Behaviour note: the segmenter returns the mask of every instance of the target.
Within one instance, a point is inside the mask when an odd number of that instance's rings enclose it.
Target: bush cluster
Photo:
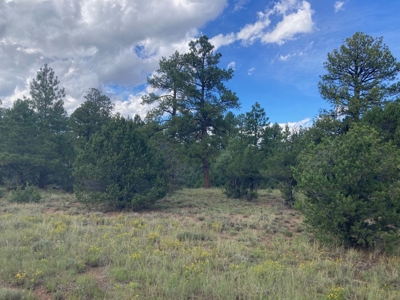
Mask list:
[[[17,189],[13,191],[11,191],[8,197],[9,202],[23,203],[27,203],[32,202],[37,203],[41,200],[41,196],[36,187],[28,184],[24,187],[17,187]]]

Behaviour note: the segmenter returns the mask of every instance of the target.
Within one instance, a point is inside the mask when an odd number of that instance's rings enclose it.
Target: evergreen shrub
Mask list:
[[[24,187],[20,186],[15,190],[10,192],[8,199],[10,202],[23,203],[27,203],[31,202],[38,203],[41,199],[41,197],[36,187],[28,184]]]
[[[389,245],[399,237],[400,215],[400,184],[399,180],[400,154],[397,148],[390,143],[383,142],[377,132],[370,127],[353,125],[347,133],[334,138],[326,138],[319,145],[312,144],[299,156],[299,164],[295,170],[295,177],[298,183],[298,188],[302,190],[306,196],[302,208],[305,215],[305,221],[319,238],[338,241],[348,246],[354,246],[371,247],[383,244]]]
[[[166,195],[168,188],[168,178],[164,161],[154,145],[138,124],[133,121],[117,116],[90,138],[84,149],[77,158],[74,165],[74,172],[75,182],[74,191],[77,199],[83,202],[90,202],[105,203],[119,209],[124,208],[136,208],[147,207]]]

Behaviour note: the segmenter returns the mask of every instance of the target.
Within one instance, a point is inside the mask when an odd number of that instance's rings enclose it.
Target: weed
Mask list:
[[[204,233],[202,233],[183,232],[177,235],[177,239],[182,242],[183,241],[204,241],[212,239]]]

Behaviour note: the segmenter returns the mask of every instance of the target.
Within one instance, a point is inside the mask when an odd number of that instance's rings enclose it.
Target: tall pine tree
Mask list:
[[[218,67],[219,62],[222,55],[219,53],[214,53],[214,46],[211,44],[206,36],[201,36],[198,40],[190,42],[190,52],[184,55],[184,59],[190,79],[185,90],[185,95],[187,98],[185,105],[186,110],[184,116],[184,131],[187,141],[191,143],[191,155],[201,160],[202,165],[205,188],[210,188],[210,165],[216,149],[221,143],[221,138],[225,131],[224,115],[228,109],[239,108],[239,100],[235,93],[227,88],[223,83],[233,78],[233,69],[224,70]]]
[[[49,174],[65,176],[65,164],[63,164],[63,160],[67,155],[68,150],[66,137],[67,127],[67,114],[64,108],[64,99],[66,95],[64,88],[59,87],[60,82],[52,69],[46,63],[37,73],[36,78],[31,81],[30,88],[30,94],[32,107],[36,114],[37,118],[37,125],[39,132],[38,138],[42,144],[41,150],[46,160],[43,165],[38,166],[39,178],[39,188],[46,188],[48,176]]]

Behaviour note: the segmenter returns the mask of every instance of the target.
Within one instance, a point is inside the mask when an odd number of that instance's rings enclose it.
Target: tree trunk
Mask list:
[[[22,186],[24,182],[24,173],[22,172],[18,172],[18,186]]]
[[[207,157],[206,157],[204,158],[203,159],[203,164],[204,182],[204,187],[205,189],[209,189],[210,187],[210,178],[209,171],[210,167],[209,162]]]
[[[46,171],[40,171],[39,180],[39,188],[42,189],[46,189],[46,178],[47,176]]]
[[[170,192],[173,192],[175,189],[175,170],[171,170],[169,176],[169,183],[170,187],[169,188]]]

